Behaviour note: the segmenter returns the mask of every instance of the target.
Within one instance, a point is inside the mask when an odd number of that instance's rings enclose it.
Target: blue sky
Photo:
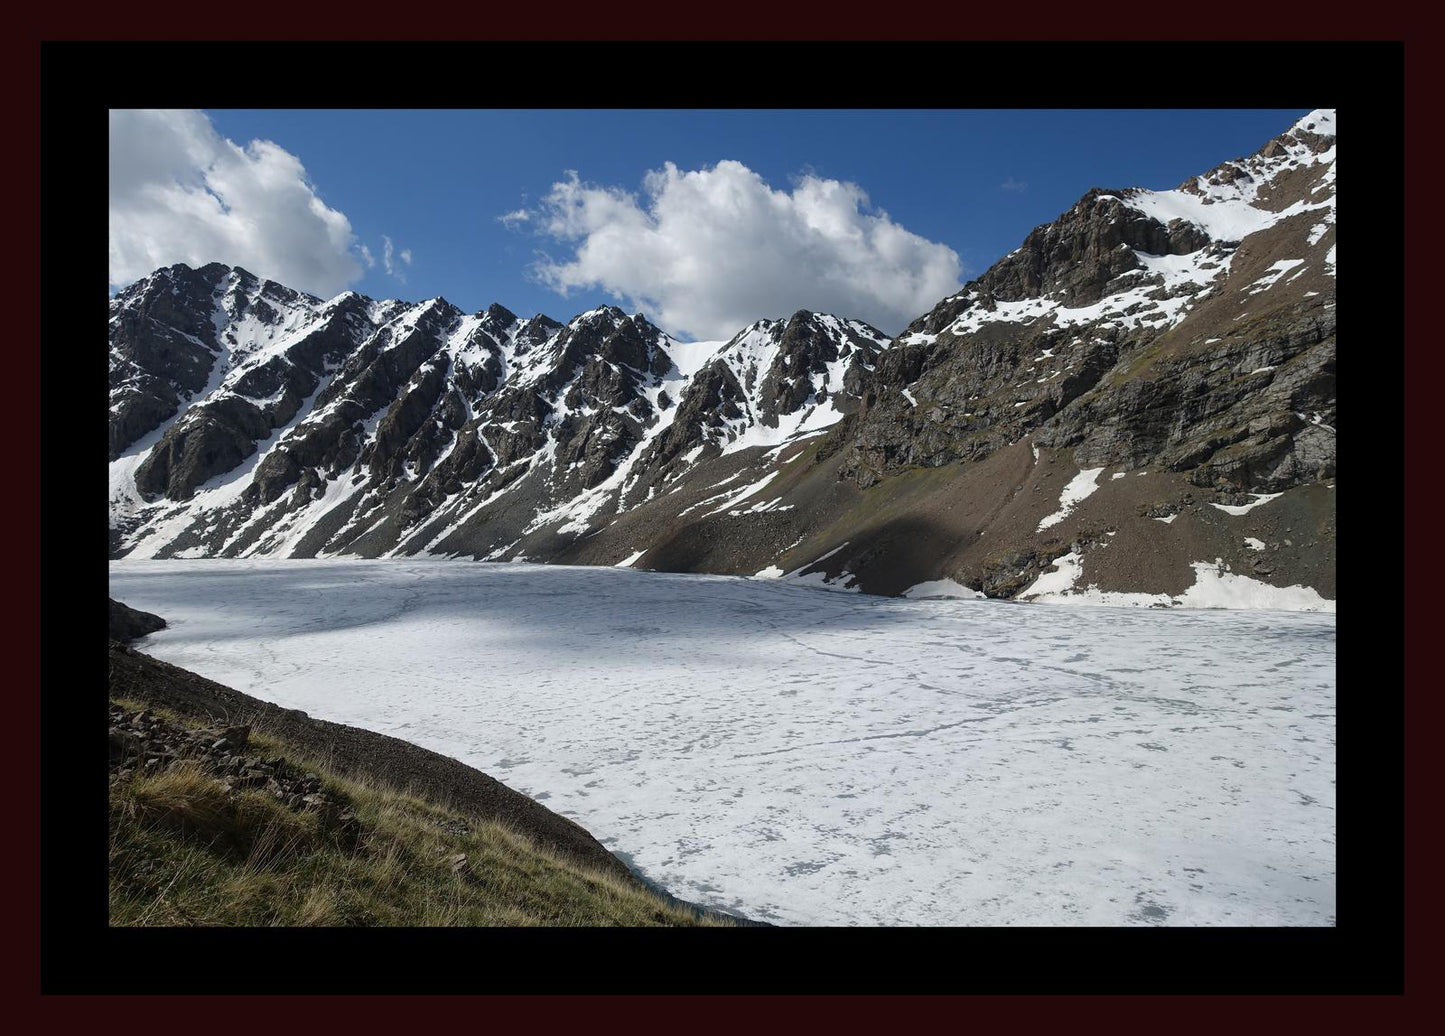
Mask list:
[[[643,310],[683,337],[709,337],[736,317],[784,316],[796,308],[844,308],[893,332],[945,295],[950,282],[970,279],[1017,246],[1030,229],[1061,214],[1090,186],[1168,188],[1227,159],[1249,154],[1306,112],[1301,110],[924,111],[215,111],[165,129],[111,118],[112,280],[122,282],[175,249],[252,250],[262,276],[313,278],[323,294],[341,284],[374,297],[427,298],[439,295],[470,311],[498,301],[523,316],[542,311],[561,319],[606,302]],[[165,225],[165,207],[135,203],[118,216],[119,199],[139,197],[147,178],[187,180],[186,162],[206,166],[209,147],[235,168],[204,174],[207,197],[167,202],[172,213],[206,202],[252,229],[242,245],[233,229],[210,236]],[[265,207],[276,183],[293,194],[252,220],[248,206]],[[249,157],[239,158],[205,135],[207,117],[214,133]],[[294,172],[321,203],[322,218],[303,189],[285,179]],[[169,165],[157,158],[173,131],[178,142]],[[251,141],[270,141],[276,148],[247,151]],[[643,180],[671,162],[674,174]],[[327,248],[352,256],[338,266]]]

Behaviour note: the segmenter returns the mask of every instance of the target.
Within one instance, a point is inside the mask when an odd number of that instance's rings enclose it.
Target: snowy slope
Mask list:
[[[1257,155],[1226,163],[1172,191],[1157,192],[1140,189],[1127,190],[1122,196],[1127,206],[1167,224],[1178,218],[1202,228],[1212,241],[1237,242],[1301,213],[1313,213],[1323,227],[1335,224],[1335,109],[1320,109],[1307,114]],[[1272,204],[1268,187],[1293,170],[1306,174],[1311,180],[1308,196],[1284,205]]]

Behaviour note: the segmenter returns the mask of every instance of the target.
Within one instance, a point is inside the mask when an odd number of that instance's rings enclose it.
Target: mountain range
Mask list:
[[[1335,557],[1335,112],[1317,109],[1259,149],[1165,191],[1097,188],[894,338],[856,319],[804,311],[746,326],[726,342],[680,342],[642,316],[607,306],[560,323],[541,314],[523,319],[499,305],[470,315],[440,298],[414,304],[345,293],[326,301],[222,264],[163,267],[110,299],[110,557],[395,557],[420,554],[777,577],[869,593],[1137,603],[1333,608]]]

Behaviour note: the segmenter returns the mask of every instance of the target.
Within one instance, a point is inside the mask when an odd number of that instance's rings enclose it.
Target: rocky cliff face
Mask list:
[[[345,294],[325,302],[222,266],[167,268],[126,290],[111,305],[111,544],[114,557],[440,554],[772,575],[885,594],[915,589],[1021,597],[1079,596],[1169,605],[1207,585],[1292,607],[1272,590],[1307,587],[1333,597],[1335,435],[1334,112],[1316,111],[1259,150],[1166,191],[1096,189],[893,340],[859,322],[805,312],[755,323],[724,343],[678,343],[646,320],[607,306],[560,324],[541,315],[525,321],[499,306],[469,316],[439,298],[415,305]]]

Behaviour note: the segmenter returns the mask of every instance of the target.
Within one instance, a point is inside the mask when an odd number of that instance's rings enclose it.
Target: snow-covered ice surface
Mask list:
[[[966,600],[917,601],[821,592],[789,581],[439,560],[111,562],[110,596],[168,619],[170,626],[138,643],[142,650],[256,696],[321,717],[388,733],[465,761],[570,817],[680,898],[787,925],[1333,925],[1335,917],[1335,619],[1324,614],[1055,607]]]

